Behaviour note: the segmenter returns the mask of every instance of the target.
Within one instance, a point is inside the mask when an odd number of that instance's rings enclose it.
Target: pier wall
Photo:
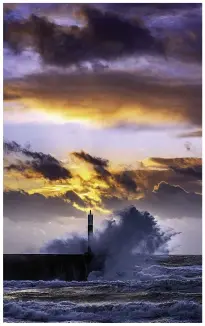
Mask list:
[[[86,280],[90,270],[90,259],[89,255],[84,254],[84,255],[42,254],[3,254],[3,280],[44,280],[59,279],[69,281],[74,280],[78,281],[82,281]]]

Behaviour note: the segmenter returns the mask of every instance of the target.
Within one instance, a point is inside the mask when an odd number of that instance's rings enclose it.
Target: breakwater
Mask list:
[[[92,258],[89,254],[74,255],[52,254],[3,254],[3,280],[43,280],[60,279],[68,281],[76,280],[78,281],[82,281],[86,280],[91,268]]]

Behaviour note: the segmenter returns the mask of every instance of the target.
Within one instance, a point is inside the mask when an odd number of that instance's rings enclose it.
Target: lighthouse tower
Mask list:
[[[93,215],[91,213],[91,209],[90,212],[88,215],[88,253],[90,254],[92,253],[91,246],[92,239],[93,235]]]

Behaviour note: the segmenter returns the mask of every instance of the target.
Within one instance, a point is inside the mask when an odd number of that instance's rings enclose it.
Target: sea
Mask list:
[[[76,282],[78,281],[67,282],[62,280],[38,281],[4,281],[4,306],[3,310],[4,318],[4,322],[20,323],[24,322],[63,322],[124,323],[136,323],[147,322],[172,323],[179,322],[198,323],[202,323],[202,256],[198,255],[191,255],[183,256],[177,255],[173,256],[159,256],[155,255],[143,262],[135,263],[134,267],[127,273],[126,265],[124,267],[125,273],[122,269],[110,278],[109,275],[100,275],[97,273],[92,273],[86,282]]]

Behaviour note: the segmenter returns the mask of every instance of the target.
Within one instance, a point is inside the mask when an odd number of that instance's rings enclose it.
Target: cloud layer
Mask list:
[[[21,154],[25,157],[31,159],[24,161],[19,160],[14,164],[10,164],[4,168],[7,171],[16,171],[21,173],[28,178],[32,178],[32,173],[35,179],[37,172],[37,176],[42,176],[42,177],[51,181],[58,180],[63,180],[71,178],[71,174],[70,171],[62,166],[62,163],[49,154],[45,154],[41,152],[35,152],[27,148],[24,148],[15,142],[4,142],[4,151],[6,155],[16,153]]]
[[[4,216],[16,222],[21,221],[33,222],[37,221],[42,222],[46,222],[54,220],[64,217],[82,217],[84,216],[83,212],[75,208],[74,208],[72,204],[65,201],[64,198],[58,197],[46,197],[38,193],[31,195],[23,191],[5,191],[4,194]]]
[[[159,78],[147,77],[139,76],[134,73],[120,72],[108,72],[98,73],[88,73],[84,74],[76,73],[71,74],[59,73],[47,73],[28,76],[22,79],[9,80],[4,82],[4,99],[12,101],[15,99],[31,109],[35,106],[37,110],[44,111],[53,114],[58,114],[66,120],[78,119],[91,121],[106,125],[113,124],[118,124],[121,122],[144,124],[172,123],[174,122],[201,125],[202,121],[202,112],[201,108],[202,94],[201,84],[181,84],[176,80],[171,83]]]
[[[162,158],[150,158],[146,164],[142,162],[138,168],[128,170],[124,168],[118,169],[111,168],[109,161],[99,157],[95,157],[83,151],[70,153],[78,160],[74,164],[81,164],[80,170],[73,171],[61,184],[61,173],[55,174],[55,178],[49,175],[49,181],[53,181],[51,185],[44,185],[40,188],[36,188],[35,182],[39,182],[42,177],[48,178],[48,172],[36,175],[36,159],[39,165],[42,163],[42,158],[47,159],[51,157],[51,162],[61,164],[58,160],[51,156],[36,152],[25,148],[14,142],[4,142],[7,161],[5,165],[7,176],[13,177],[13,170],[17,171],[20,177],[24,179],[28,177],[24,169],[25,163],[19,159],[13,164],[8,163],[13,154],[20,153],[27,157],[32,158],[29,168],[30,173],[29,177],[34,180],[33,189],[31,184],[30,194],[24,191],[19,191],[18,187],[13,189],[7,189],[4,196],[5,216],[9,217],[10,214],[17,218],[23,218],[34,216],[37,220],[41,215],[50,216],[64,216],[71,215],[76,217],[80,216],[91,207],[96,212],[110,213],[117,209],[124,208],[131,205],[135,205],[141,209],[148,210],[153,214],[157,214],[163,218],[186,217],[201,217],[202,203],[201,191],[202,163],[200,158],[174,158],[170,159]],[[70,170],[60,165],[60,169]]]
[[[125,18],[123,19],[114,13],[108,12],[103,12],[91,6],[81,6],[77,14],[84,22],[84,27],[73,26],[63,27],[49,21],[45,18],[39,17],[35,15],[31,15],[29,19],[15,20],[8,20],[5,16],[4,27],[4,41],[12,49],[18,52],[30,46],[41,55],[42,60],[47,64],[63,66],[80,63],[79,62],[83,61],[101,59],[112,59],[118,57],[136,53],[148,53],[157,52],[163,54],[163,45],[153,37],[148,29],[136,20],[130,21]]]
[[[96,5],[67,5],[61,4],[54,6],[29,6],[31,16],[25,19],[25,15],[17,16],[15,11],[16,7],[9,7],[5,6],[4,23],[4,40],[6,45],[10,47],[13,51],[18,52],[27,47],[31,47],[40,54],[44,63],[62,66],[74,64],[84,61],[100,59],[104,59],[108,60],[138,53],[172,56],[176,56],[182,60],[194,60],[201,61],[202,43],[201,4],[191,5],[184,4],[180,7],[175,5],[169,6],[170,5],[162,6],[150,4],[146,5],[136,4],[116,5],[112,4]],[[68,19],[72,19],[72,23],[63,26],[55,23],[55,15],[60,18],[67,15]],[[172,19],[173,24],[169,24]]]
[[[36,5],[30,4],[25,11],[24,5],[9,6],[5,5],[4,24],[4,45],[17,53],[28,49],[32,52],[39,55],[43,64],[41,74],[33,74],[21,79],[6,80],[4,84],[4,100],[15,102],[32,109],[44,111],[59,115],[66,120],[78,119],[107,124],[132,123],[147,123],[151,125],[159,123],[183,123],[201,126],[202,120],[201,99],[202,95],[201,84],[202,23],[201,4],[184,4],[180,6],[167,4],[163,6],[155,4],[131,4],[117,5],[113,4],[67,5],[62,4],[50,5]],[[62,17],[67,15],[67,25],[55,22],[55,12],[59,22]],[[133,61],[134,67],[129,68],[129,57]],[[45,67],[55,67],[55,73]],[[73,66],[77,67],[77,72],[73,73]],[[166,72],[160,73],[162,65]],[[181,68],[186,61],[185,71]],[[173,69],[173,63],[180,63]],[[146,67],[149,62],[150,67],[147,72]],[[92,66],[91,72],[87,67]],[[138,70],[135,74],[136,66]]]

